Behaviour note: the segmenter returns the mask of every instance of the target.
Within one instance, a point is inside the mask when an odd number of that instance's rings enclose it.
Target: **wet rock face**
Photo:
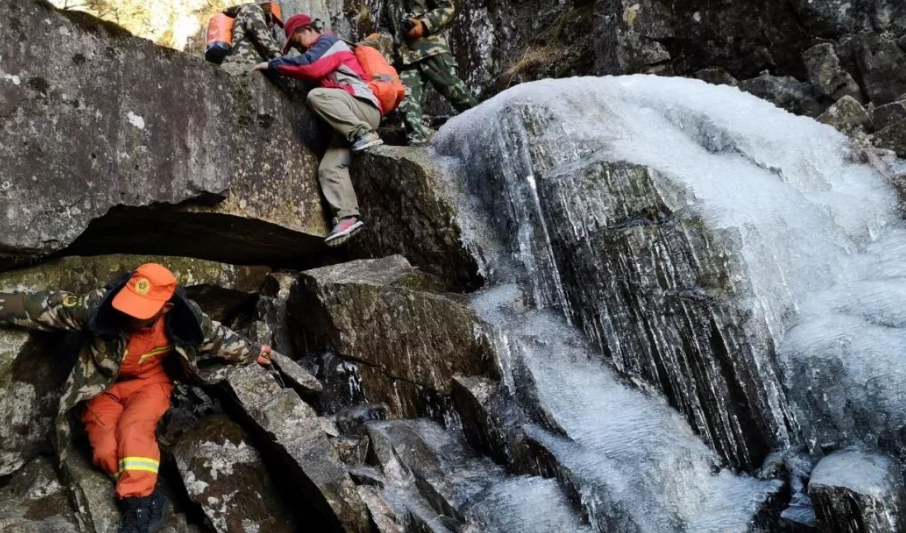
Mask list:
[[[290,301],[290,312],[315,340],[315,345],[325,347],[357,364],[364,396],[369,401],[387,403],[393,416],[426,416],[426,399],[436,395],[449,396],[454,375],[494,375],[496,366],[482,323],[467,306],[450,297],[434,292],[438,282],[413,268],[400,255],[378,260],[363,260],[303,272],[298,292]]]
[[[190,431],[184,434],[173,451],[173,455],[188,495],[202,510],[211,527],[218,533],[253,533],[264,529],[268,531],[288,533],[296,530],[289,511],[281,505],[281,499],[259,453],[250,442],[250,438],[243,429],[223,415],[206,419]]]
[[[426,150],[398,147],[384,147],[367,152],[353,160],[352,175],[357,194],[366,199],[361,206],[366,227],[362,234],[351,244],[352,256],[356,258],[383,257],[399,253],[417,267],[444,280],[455,290],[476,289],[481,282],[474,259],[461,243],[461,230],[455,220],[453,207],[442,194],[443,181],[439,179],[440,168],[429,156]]]
[[[37,257],[68,247],[87,229],[76,248],[82,252],[123,251],[184,255],[248,262],[251,256],[259,262],[303,255],[326,229],[315,176],[317,157],[309,146],[319,138],[317,127],[304,110],[303,99],[289,97],[259,74],[235,81],[196,58],[153,46],[110,25],[85,16],[65,17],[41,2],[5,2],[0,8],[3,38],[0,42],[0,164],[5,170],[0,193],[0,218],[5,229],[0,239],[3,258]],[[50,41],[44,39],[48,26],[61,38]]]
[[[833,454],[820,461],[813,471],[809,487],[809,495],[814,502],[818,523],[818,531],[822,533],[882,533],[902,531],[906,528],[906,493],[901,470],[896,461],[887,456],[858,450],[844,450]]]

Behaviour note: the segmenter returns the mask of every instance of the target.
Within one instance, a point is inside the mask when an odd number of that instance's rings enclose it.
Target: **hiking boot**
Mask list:
[[[383,141],[377,133],[372,131],[359,135],[354,141],[351,148],[352,152],[360,152],[369,148],[383,144]]]
[[[164,527],[166,522],[166,513],[169,502],[166,497],[161,494],[157,489],[149,498],[149,518],[148,533],[156,533]]]
[[[346,242],[364,227],[364,223],[356,216],[341,218],[335,225],[330,233],[326,236],[324,241],[327,246],[334,247],[340,246]]]
[[[123,516],[118,533],[156,533],[164,527],[166,520],[166,511],[168,504],[168,500],[156,490],[149,497],[129,497],[122,500]]]
[[[150,516],[149,502],[150,498],[127,497],[120,501],[123,508],[123,513],[118,533],[150,533],[148,528]]]

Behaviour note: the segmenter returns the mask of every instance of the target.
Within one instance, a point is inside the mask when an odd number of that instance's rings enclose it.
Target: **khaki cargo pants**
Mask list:
[[[360,135],[375,130],[379,125],[382,115],[374,105],[354,97],[348,92],[342,89],[328,88],[318,88],[310,91],[307,97],[307,104],[314,113],[328,123],[334,130],[330,144],[319,165],[319,180],[323,194],[338,219],[346,217],[359,215],[358,201],[350,179],[349,168],[351,161],[350,142]]]

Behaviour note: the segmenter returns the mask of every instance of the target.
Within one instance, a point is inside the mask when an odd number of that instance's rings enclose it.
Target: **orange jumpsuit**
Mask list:
[[[117,479],[116,493],[119,498],[149,496],[154,490],[159,469],[160,453],[155,434],[158,423],[169,407],[173,383],[164,371],[163,362],[173,351],[172,344],[166,333],[163,316],[153,326],[129,334],[126,351],[116,382],[103,393],[89,401],[82,417],[93,451],[93,463]]]

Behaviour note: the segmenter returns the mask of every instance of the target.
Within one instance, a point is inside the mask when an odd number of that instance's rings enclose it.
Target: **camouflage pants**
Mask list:
[[[461,112],[476,106],[478,103],[465,84],[458,76],[456,72],[456,64],[451,55],[447,53],[440,53],[421,60],[405,67],[400,74],[401,79],[406,87],[406,97],[401,104],[400,110],[404,117],[408,140],[410,144],[423,144],[429,140],[429,134],[422,121],[423,115],[422,106],[425,84],[429,81],[435,89],[451,103],[455,109]]]
[[[233,37],[233,48],[223,62],[223,67],[230,71],[235,70],[239,73],[247,71],[252,66],[264,60],[269,60],[281,55],[282,48],[268,24],[265,13],[261,7],[255,4],[247,4],[238,8],[236,13]]]

